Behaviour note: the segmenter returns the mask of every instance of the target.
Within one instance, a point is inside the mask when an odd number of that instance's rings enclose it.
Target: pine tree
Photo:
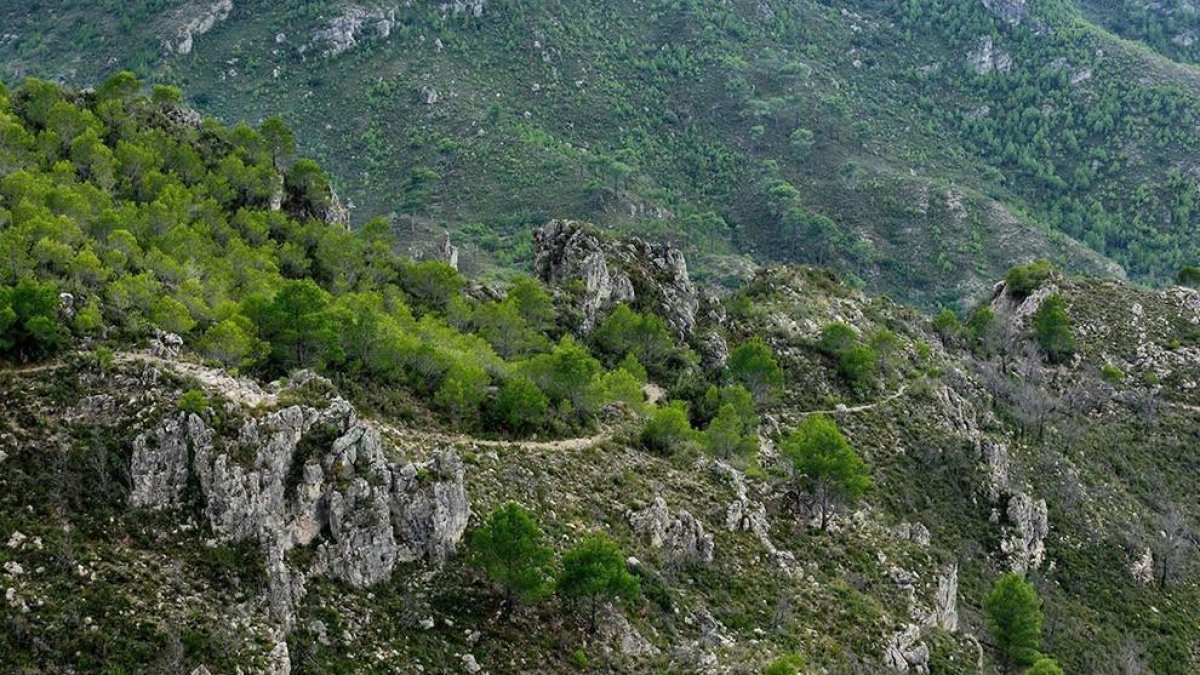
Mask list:
[[[530,513],[515,502],[508,502],[494,511],[470,537],[470,547],[473,560],[491,579],[502,587],[504,592],[503,613],[506,618],[511,612],[517,599],[530,603],[539,598],[547,587],[551,551],[543,543],[543,533]]]
[[[582,603],[589,618],[589,634],[596,631],[598,607],[606,600],[629,599],[636,597],[640,589],[638,580],[627,570],[624,558],[616,544],[603,535],[594,535],[586,538],[563,556],[563,568],[557,583],[557,591],[572,603]]]
[[[1039,649],[1043,619],[1041,600],[1033,586],[1016,573],[1009,573],[1000,578],[986,597],[983,604],[987,617],[989,628],[1004,659],[1015,665],[1030,665],[1035,663],[1040,655]]]
[[[840,504],[853,503],[873,485],[867,467],[839,430],[835,421],[824,415],[814,415],[807,418],[780,443],[780,452],[788,463],[800,494],[808,496],[819,511],[822,531],[826,529],[834,509]]]

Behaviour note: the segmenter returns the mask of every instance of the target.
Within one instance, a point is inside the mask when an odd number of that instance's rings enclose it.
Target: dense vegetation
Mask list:
[[[1031,256],[1051,257],[1068,271],[1114,272],[1099,253],[1124,265],[1136,279],[1163,284],[1197,258],[1193,137],[1186,132],[1197,105],[1186,76],[1138,77],[1139,72],[1163,70],[1163,58],[1117,43],[1065,2],[1030,2],[1011,23],[975,0],[856,1],[840,6],[807,0],[767,7],[756,2],[487,3],[480,17],[424,2],[398,8],[386,39],[365,25],[345,52],[318,36],[345,8],[338,2],[236,3],[230,17],[196,38],[192,54],[167,54],[161,45],[200,10],[175,2],[141,3],[83,27],[79,4],[63,3],[60,22],[40,21],[29,9],[13,8],[3,15],[20,35],[0,45],[0,59],[10,75],[64,76],[83,85],[125,64],[188,89],[193,105],[226,118],[257,121],[278,113],[302,131],[304,151],[320,158],[355,208],[356,224],[381,215],[405,224],[396,235],[419,249],[451,225],[470,273],[508,275],[530,260],[529,226],[552,216],[580,216],[682,243],[702,277],[731,284],[746,271],[742,257],[831,265],[853,282],[928,306],[964,302],[1010,266]],[[994,62],[1011,56],[1011,64],[983,72],[971,64],[985,37],[991,40]],[[144,24],[134,40],[113,40],[119,22]],[[1150,16],[1181,21],[1184,11],[1146,9]]]

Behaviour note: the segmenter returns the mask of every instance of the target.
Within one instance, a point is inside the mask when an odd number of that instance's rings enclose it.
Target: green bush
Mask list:
[[[1106,364],[1101,367],[1101,376],[1107,381],[1113,383],[1118,383],[1124,380],[1125,374],[1120,368],[1112,364]]]
[[[533,381],[521,374],[507,380],[498,392],[493,405],[493,416],[498,426],[518,434],[530,433],[544,427],[550,402]]]
[[[641,445],[652,452],[667,455],[673,454],[695,439],[695,432],[690,423],[686,405],[680,401],[673,401],[654,411],[645,422],[639,437]]]
[[[1050,363],[1064,363],[1075,354],[1075,338],[1065,301],[1060,294],[1053,294],[1046,298],[1033,316],[1034,335],[1038,345]]]
[[[184,393],[177,402],[177,408],[182,412],[201,414],[211,405],[209,400],[202,390],[197,389],[193,389]]]
[[[808,496],[819,514],[821,530],[827,529],[830,518],[838,505],[855,503],[872,485],[868,468],[856,451],[852,448],[832,418],[818,414],[809,416],[794,430],[785,436],[779,446],[780,455],[787,463],[799,492]]]
[[[741,385],[750,392],[756,402],[760,404],[771,402],[778,394],[783,384],[784,374],[777,362],[771,349],[761,338],[755,337],[743,343],[732,350],[726,366],[726,371],[731,382]]]
[[[508,502],[494,511],[470,537],[470,548],[473,561],[496,583],[502,587],[504,594],[503,614],[508,617],[516,600],[531,602],[540,598],[548,585],[551,550],[544,544],[542,531],[528,511],[514,502]]]
[[[1185,286],[1200,289],[1200,267],[1194,266],[1184,266],[1178,273],[1176,277],[1176,283],[1181,286]]]
[[[1053,264],[1045,260],[1037,260],[1027,265],[1014,267],[1007,274],[1005,280],[1005,290],[1010,296],[1020,299],[1026,297],[1052,276],[1055,271]]]
[[[67,339],[66,330],[59,324],[57,312],[59,300],[55,286],[51,283],[41,283],[33,279],[27,278],[10,287],[0,286],[0,355],[19,358],[25,360],[44,357],[58,350]]]
[[[798,675],[802,669],[806,666],[806,660],[800,654],[788,654],[780,657],[771,662],[763,671],[763,675]]]
[[[581,605],[588,618],[588,633],[595,633],[597,625],[597,612],[601,603],[607,600],[631,600],[639,594],[639,581],[627,570],[625,558],[615,542],[602,535],[590,535],[562,556],[562,569],[556,584],[556,591],[573,606]]]

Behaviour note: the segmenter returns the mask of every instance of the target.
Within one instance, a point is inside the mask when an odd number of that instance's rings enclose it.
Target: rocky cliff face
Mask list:
[[[131,506],[156,510],[179,509],[197,501],[214,534],[224,542],[256,541],[267,560],[272,607],[283,626],[291,627],[293,604],[303,596],[304,578],[324,574],[363,587],[386,580],[397,563],[424,560],[440,564],[453,552],[465,529],[470,512],[463,482],[463,467],[454,452],[444,452],[421,464],[388,460],[396,452],[383,441],[378,431],[359,419],[349,403],[335,395],[321,406],[293,405],[244,422],[233,432],[218,433],[196,413],[180,413],[166,419],[152,431],[135,438],[131,466]],[[309,569],[290,569],[283,555],[295,547],[315,547],[315,562]],[[308,385],[314,376],[298,381]]]

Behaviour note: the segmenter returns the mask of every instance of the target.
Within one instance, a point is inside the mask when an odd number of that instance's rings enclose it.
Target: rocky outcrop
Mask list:
[[[691,336],[696,328],[699,297],[689,278],[685,259],[681,251],[668,244],[651,244],[635,237],[622,240],[611,239],[594,226],[572,220],[553,220],[534,232],[534,267],[536,275],[547,284],[560,285],[576,280],[583,282],[583,293],[579,303],[582,316],[581,331],[590,332],[610,309],[620,303],[632,304],[661,316],[680,339]]]
[[[459,270],[459,251],[458,247],[454,246],[449,232],[445,232],[443,238],[440,254],[440,260],[456,270]]]
[[[439,12],[444,15],[449,14],[459,15],[464,13],[470,16],[477,18],[483,16],[486,0],[452,0],[452,1],[439,3],[438,8]]]
[[[648,538],[652,547],[664,549],[671,560],[677,562],[707,564],[713,562],[714,544],[712,535],[705,533],[702,524],[686,511],[680,509],[673,518],[664,499],[658,496],[651,506],[641,511],[633,512],[629,515],[630,524],[634,531]]]
[[[1012,70],[1013,62],[1012,54],[997,49],[991,36],[984,36],[980,38],[978,46],[967,55],[967,65],[978,74],[987,74],[993,72],[1007,73]]]
[[[1011,571],[1022,573],[1039,568],[1045,556],[1044,540],[1049,532],[1046,500],[1035,500],[1023,492],[1018,491],[1010,497],[1007,508],[1007,516],[1010,523],[1007,534],[1001,545],[1002,551],[1008,555]]]
[[[233,9],[233,0],[218,0],[208,3],[188,3],[175,18],[172,23],[175,27],[172,35],[163,41],[163,49],[167,54],[186,55],[193,51],[195,37],[202,35],[213,29],[216,25],[229,17]]]
[[[1154,558],[1151,550],[1147,545],[1139,557],[1133,560],[1130,565],[1130,573],[1134,580],[1141,584],[1148,585],[1154,581]]]
[[[945,567],[938,579],[938,584],[933,611],[930,617],[930,624],[950,632],[957,632],[958,624],[957,600],[958,580],[958,564],[950,564]]]
[[[311,571],[289,569],[283,554],[292,547],[316,545],[315,573],[324,573],[361,587],[387,580],[397,562],[425,560],[439,564],[452,554],[466,527],[470,510],[463,482],[463,467],[454,452],[443,452],[424,463],[392,463],[379,432],[359,419],[349,403],[334,395],[325,407],[294,405],[244,422],[234,435],[216,433],[199,415],[182,412],[134,439],[132,464],[132,506],[157,510],[179,508],[196,499],[217,538],[226,542],[253,541],[259,543],[267,560],[270,602],[276,618],[290,628],[292,607],[304,594],[304,577]]]
[[[928,663],[930,656],[930,649],[920,640],[921,634],[921,627],[916,624],[905,624],[887,638],[884,654],[884,663],[892,670],[903,673],[911,672],[920,673],[929,673]]]
[[[313,31],[310,37],[310,43],[299,48],[301,54],[317,48],[323,57],[335,57],[357,46],[360,39],[371,37],[382,39],[388,38],[396,24],[395,10],[371,9],[356,7],[349,7],[341,15],[332,19],[322,27]]]
[[[982,4],[996,16],[1011,25],[1020,25],[1029,18],[1029,11],[1027,5],[1027,0],[982,0]]]

